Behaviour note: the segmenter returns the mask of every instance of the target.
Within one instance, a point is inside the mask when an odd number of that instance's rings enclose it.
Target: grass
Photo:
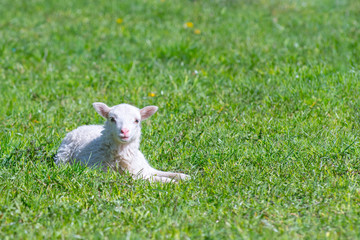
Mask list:
[[[91,0],[83,1],[3,0],[0,4],[0,209],[0,239],[275,239],[360,239],[360,152],[359,147],[360,107],[360,55],[359,2],[355,0],[283,1],[177,1],[139,0],[109,1]],[[52,159],[65,133],[83,124],[101,124],[103,120],[90,105],[97,100],[112,105],[124,102],[138,106],[157,105],[160,111],[143,124],[143,138],[141,149],[154,167],[164,170],[181,171],[192,175],[193,180],[176,184],[154,184],[113,173],[105,173],[76,166],[56,167]],[[187,22],[193,23],[194,27],[185,27]]]

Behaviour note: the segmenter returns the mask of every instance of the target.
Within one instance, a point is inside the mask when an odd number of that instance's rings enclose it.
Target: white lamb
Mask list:
[[[122,104],[110,107],[103,103],[97,102],[92,105],[100,115],[107,119],[104,126],[98,125],[90,125],[82,126],[74,130],[67,134],[58,150],[55,160],[56,164],[73,163],[77,161],[86,166],[91,167],[98,167],[105,171],[109,168],[121,173],[128,172],[136,179],[141,178],[148,179],[151,181],[172,182],[189,178],[187,174],[160,171],[151,167],[139,149],[141,132],[140,122],[152,116],[159,108],[155,106],[149,106],[145,107],[141,110],[133,106],[126,104]]]

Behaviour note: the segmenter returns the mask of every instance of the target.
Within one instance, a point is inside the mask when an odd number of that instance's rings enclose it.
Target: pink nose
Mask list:
[[[122,128],[121,131],[121,133],[125,135],[129,133],[129,129],[125,128]]]

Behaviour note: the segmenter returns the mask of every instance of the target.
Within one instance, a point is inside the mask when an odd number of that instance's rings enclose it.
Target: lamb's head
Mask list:
[[[116,141],[123,144],[132,142],[140,138],[141,132],[141,121],[146,119],[152,115],[157,111],[158,107],[154,106],[148,106],[140,109],[131,105],[125,104],[120,104],[112,107],[108,107],[105,103],[96,102],[92,105],[98,113],[102,116],[107,119],[105,126],[106,131],[107,131],[113,136]]]

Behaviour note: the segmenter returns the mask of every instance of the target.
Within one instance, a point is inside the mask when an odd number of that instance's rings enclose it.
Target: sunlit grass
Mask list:
[[[99,239],[210,239],[291,239],[355,239],[360,237],[359,225],[360,177],[359,125],[360,121],[359,40],[360,35],[358,14],[360,7],[359,1],[159,1],[5,1],[0,2],[0,163],[0,239],[62,238]],[[152,165],[158,169],[184,172],[192,176],[192,180],[178,184],[154,184],[113,173],[105,173],[76,166],[56,167],[53,163],[53,157],[65,133],[83,124],[102,124],[103,120],[90,105],[97,100],[112,105],[126,102],[137,106],[158,105],[160,110],[144,123],[141,149]]]

